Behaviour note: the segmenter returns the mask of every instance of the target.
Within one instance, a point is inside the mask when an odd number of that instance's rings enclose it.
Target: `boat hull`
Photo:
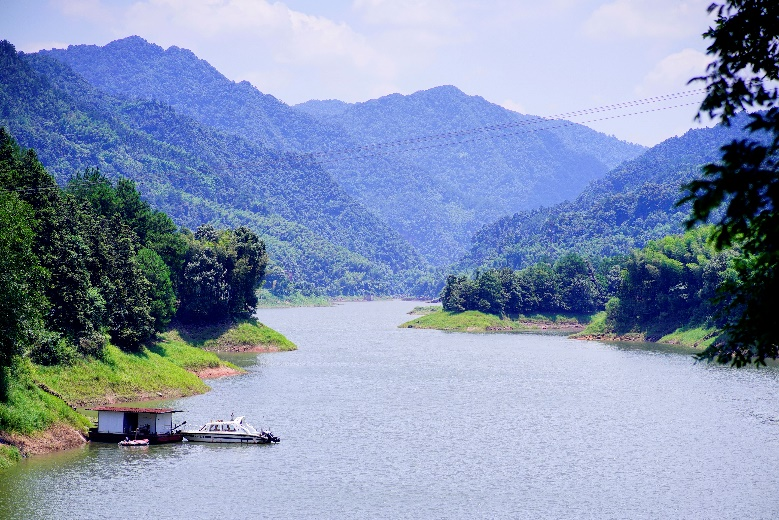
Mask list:
[[[255,444],[269,444],[270,440],[265,437],[245,434],[234,434],[215,432],[182,432],[182,436],[189,442],[222,443]]]

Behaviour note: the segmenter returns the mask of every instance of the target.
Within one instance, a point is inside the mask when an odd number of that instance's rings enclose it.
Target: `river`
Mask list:
[[[397,328],[415,303],[394,301],[344,304],[333,307],[259,310],[260,320],[283,333],[299,346],[299,351],[234,357],[249,368],[247,375],[210,381],[211,393],[165,403],[186,411],[176,416],[192,425],[236,413],[255,425],[271,428],[283,440],[279,445],[229,446],[187,443],[135,449],[96,444],[58,454],[31,458],[0,474],[0,519],[277,518],[779,518],[779,455],[779,369],[736,369],[693,362],[689,353],[640,345],[611,345],[571,340],[560,336],[525,334],[461,334]]]

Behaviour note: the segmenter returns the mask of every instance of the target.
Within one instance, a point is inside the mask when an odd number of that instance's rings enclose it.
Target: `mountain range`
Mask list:
[[[133,178],[146,198],[156,207],[169,213],[178,224],[193,228],[207,222],[227,226],[247,224],[259,232],[268,245],[277,278],[284,278],[303,292],[331,294],[432,294],[440,281],[440,270],[455,262],[460,269],[506,265],[517,268],[571,250],[600,255],[619,254],[661,235],[679,231],[687,210],[674,207],[681,183],[699,174],[700,165],[716,159],[719,147],[740,131],[721,128],[692,131],[647,150],[571,122],[519,114],[446,85],[406,95],[395,94],[360,103],[316,99],[292,107],[246,82],[233,82],[190,51],[176,47],[166,49],[132,36],[102,47],[82,45],[30,54],[18,53],[8,41],[0,44],[0,121],[24,147],[34,148],[45,166],[61,182],[87,167],[98,167],[108,176]]]
[[[523,268],[543,260],[554,260],[566,253],[571,252],[597,257],[609,257],[628,253],[631,249],[643,247],[648,241],[683,232],[690,213],[689,205],[676,206],[682,195],[682,185],[701,175],[701,166],[720,160],[722,145],[746,137],[746,116],[742,115],[733,120],[732,125],[690,130],[680,137],[673,137],[653,147],[635,159],[626,161],[602,178],[592,181],[579,196],[572,201],[504,217],[484,227],[474,234],[469,251],[459,263],[459,268],[465,270],[481,267],[500,267]]]
[[[7,127],[22,146],[35,149],[42,163],[61,182],[88,167],[99,167],[107,176],[123,176],[137,181],[140,190],[154,206],[169,213],[178,224],[193,228],[208,221],[225,227],[246,224],[260,232],[274,259],[292,281],[304,288],[317,289],[332,295],[385,291],[406,273],[424,268],[425,264],[409,244],[341,189],[325,170],[297,155],[274,150],[235,135],[216,131],[160,102],[115,97],[96,88],[65,64],[42,54],[18,54],[10,43],[0,43],[0,125]]]
[[[517,211],[556,203],[576,196],[589,181],[602,176],[614,166],[643,152],[643,148],[565,121],[546,121],[536,117],[521,115],[447,85],[405,96],[397,94],[353,105],[336,101],[313,101],[292,107],[244,82],[232,82],[188,50],[172,47],[166,50],[137,37],[129,37],[101,47],[82,45],[39,53],[65,63],[99,90],[117,97],[160,102],[208,127],[244,138],[274,150],[308,154],[350,195],[406,239],[427,262],[442,267],[464,254],[471,234],[486,223]]]

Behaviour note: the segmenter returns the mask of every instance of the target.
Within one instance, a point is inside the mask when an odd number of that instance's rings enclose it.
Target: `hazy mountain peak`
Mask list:
[[[293,108],[297,109],[316,117],[329,116],[336,116],[341,114],[347,110],[351,105],[348,103],[340,100],[332,99],[325,100],[310,100],[293,106]]]

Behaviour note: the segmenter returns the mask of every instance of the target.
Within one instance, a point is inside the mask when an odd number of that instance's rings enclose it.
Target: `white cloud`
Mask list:
[[[362,16],[363,20],[371,24],[405,26],[418,26],[431,27],[459,25],[456,11],[457,3],[450,0],[354,0],[352,7]]]
[[[705,29],[706,9],[711,0],[615,0],[598,7],[583,24],[583,31],[586,36],[598,40],[639,39],[643,38],[658,39],[679,38],[702,33]]]
[[[204,37],[212,41],[230,39],[244,43],[248,42],[261,43],[266,50],[272,51],[279,61],[317,60],[326,57],[336,57],[348,59],[358,66],[367,66],[375,63],[376,56],[364,38],[342,23],[292,10],[282,3],[270,3],[266,1],[232,0],[217,2],[206,0],[145,0],[134,4],[124,15],[124,24],[130,30],[138,30],[171,40],[167,34],[175,34],[176,44],[182,46],[181,39],[200,40]],[[187,32],[194,32],[193,38],[187,38]]]
[[[702,52],[688,48],[665,57],[657,63],[654,67],[644,78],[642,82],[636,89],[637,96],[645,96],[662,94],[696,88],[696,84],[686,85],[691,78],[703,75],[711,58]]]
[[[510,99],[506,99],[506,100],[498,104],[502,107],[515,112],[523,114],[527,114],[528,112],[526,107],[522,104],[514,101]]]
[[[192,50],[233,80],[248,80],[264,92],[269,92],[291,102],[301,101],[308,98],[303,92],[319,86],[325,96],[349,98],[344,92],[346,86],[393,82],[397,74],[395,63],[377,49],[376,45],[346,23],[294,10],[282,3],[263,0],[139,0],[124,11],[116,25],[118,36],[137,34],[164,47],[174,45]]]
[[[91,22],[98,23],[110,23],[113,19],[113,15],[109,6],[105,5],[101,0],[52,0],[53,5],[61,11],[64,15],[75,18],[85,19]]]

